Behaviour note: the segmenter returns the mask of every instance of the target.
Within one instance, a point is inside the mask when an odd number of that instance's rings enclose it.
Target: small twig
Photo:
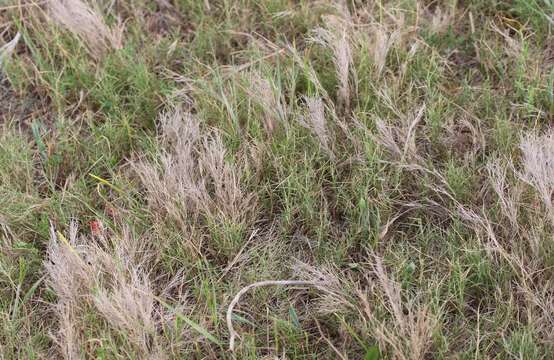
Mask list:
[[[412,143],[413,138],[414,134],[415,128],[422,118],[425,110],[426,109],[426,105],[424,103],[418,111],[417,115],[415,116],[408,129],[404,146],[402,158],[404,159],[406,156],[409,148]],[[415,139],[414,141],[414,147],[415,145]]]
[[[227,78],[240,72],[258,63],[268,59],[275,56],[282,54],[287,50],[285,49],[280,49],[276,51],[262,57],[246,63],[244,64],[239,65],[235,67],[230,67],[232,66],[224,67],[230,69],[228,73],[224,75]]]
[[[314,320],[319,332],[321,336],[327,343],[340,359],[344,360],[348,360],[348,358],[337,349],[333,344],[330,339],[327,338],[323,332],[319,323],[315,317],[312,319]]]
[[[232,322],[233,309],[240,300],[241,296],[250,290],[256,288],[266,286],[315,286],[320,283],[312,281],[292,280],[265,280],[267,281],[262,281],[251,284],[243,288],[238,292],[229,305],[227,310],[226,319],[228,330],[230,335],[229,344],[229,349],[234,352],[235,344],[235,340],[238,334],[234,329]]]
[[[235,257],[233,259],[226,267],[223,271],[221,276],[219,277],[217,281],[221,281],[238,261],[243,252],[257,234],[259,229],[255,229],[252,233],[249,238],[239,251]]]
[[[45,4],[48,1],[38,1],[40,2],[35,2],[23,4],[11,5],[0,7],[0,11],[2,11],[14,9],[20,9],[25,7],[38,6]]]

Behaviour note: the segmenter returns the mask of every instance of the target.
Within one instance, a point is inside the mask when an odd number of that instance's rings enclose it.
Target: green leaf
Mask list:
[[[12,321],[17,318],[19,313],[19,309],[26,303],[29,301],[29,300],[33,295],[38,287],[45,278],[47,276],[43,276],[36,281],[27,292],[21,301],[18,301],[18,298],[15,299],[15,304],[13,308],[12,315]]]
[[[232,318],[234,322],[235,321],[247,324],[253,327],[256,327],[256,324],[255,324],[249,320],[241,316],[236,314],[232,314]]]
[[[289,316],[292,323],[297,329],[301,329],[301,325],[298,318],[297,314],[295,310],[291,305],[289,308]]]
[[[379,348],[377,344],[376,344],[367,348],[366,353],[364,357],[364,360],[379,360],[380,358],[380,353]]]
[[[31,125],[32,133],[40,155],[42,157],[43,161],[47,161],[48,158],[47,153],[47,148],[41,137],[41,133],[42,124],[38,121],[34,121]]]
[[[194,330],[212,342],[220,346],[222,345],[222,342],[213,335],[206,329],[185,315],[180,312],[176,309],[162,300],[160,298],[156,297],[159,303],[168,309],[175,312],[178,318],[182,320]]]

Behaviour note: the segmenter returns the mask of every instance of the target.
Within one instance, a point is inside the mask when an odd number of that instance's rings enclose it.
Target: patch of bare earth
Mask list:
[[[44,123],[48,123],[52,116],[51,108],[49,99],[36,93],[31,92],[24,94],[17,93],[6,79],[0,79],[0,124],[12,123],[21,129],[28,129],[34,120],[40,120]]]

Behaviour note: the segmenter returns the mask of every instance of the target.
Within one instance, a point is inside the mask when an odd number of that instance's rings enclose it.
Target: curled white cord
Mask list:
[[[234,329],[232,322],[232,318],[233,310],[236,305],[240,300],[241,296],[250,290],[256,288],[266,286],[315,286],[320,283],[312,281],[292,280],[269,280],[265,281],[262,281],[251,284],[241,289],[235,296],[229,305],[227,310],[226,319],[228,330],[230,335],[229,344],[229,349],[234,352],[235,346],[235,340],[238,334]]]

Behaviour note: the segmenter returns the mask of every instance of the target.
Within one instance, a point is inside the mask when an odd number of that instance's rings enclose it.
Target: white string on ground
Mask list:
[[[262,281],[251,284],[241,289],[235,296],[229,305],[227,310],[226,319],[228,330],[230,335],[229,344],[229,349],[234,352],[235,346],[235,340],[238,334],[234,329],[232,322],[233,309],[237,304],[240,300],[241,296],[250,290],[255,288],[267,286],[315,286],[320,283],[312,281],[292,280],[265,280],[267,281]]]

